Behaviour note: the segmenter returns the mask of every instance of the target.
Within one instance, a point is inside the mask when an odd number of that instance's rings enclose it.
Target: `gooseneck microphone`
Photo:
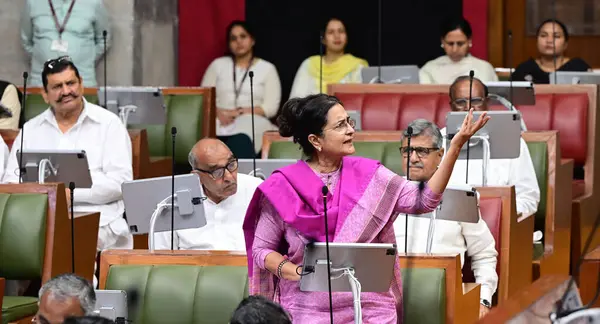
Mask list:
[[[324,35],[323,37],[323,32],[321,32],[320,37],[320,47],[319,51],[320,55],[319,77],[319,93],[323,93],[322,85],[323,71],[322,73],[323,67],[323,61],[324,57],[323,54],[323,50],[324,44],[323,46],[323,41]]]
[[[508,32],[508,49],[509,61],[508,59],[509,67],[509,98],[511,110],[514,110],[513,97],[513,64],[514,64],[513,60],[512,39],[512,32],[510,29]]]
[[[251,112],[251,118],[252,140],[252,146],[253,144],[252,151],[253,153],[252,157],[253,169],[253,174],[256,178],[257,176],[256,163],[256,156],[255,127],[255,113],[254,109],[253,88],[253,78],[254,74],[253,71],[249,71],[250,85],[250,90]],[[247,68],[250,69],[250,66]],[[252,62],[250,62],[251,66]]]
[[[327,258],[327,267],[328,289],[329,304],[330,318],[330,323],[333,324],[333,312],[332,301],[331,278],[331,264],[329,244],[329,236],[328,232],[329,232],[327,212],[327,196],[329,189],[325,184],[322,188],[323,200],[323,206],[324,210],[323,212],[324,216],[325,232],[326,254]]]
[[[378,53],[378,76],[377,83],[383,83],[381,75],[381,71],[382,59],[381,60],[382,53],[382,0],[378,0]]]
[[[554,79],[554,84],[557,84],[557,63],[556,42],[555,32],[556,21],[556,0],[552,0],[552,10],[553,14],[552,19],[553,20],[552,25],[552,30],[553,50],[553,59]]]
[[[471,108],[472,94],[472,88],[474,75],[474,71],[470,69],[469,76],[469,90],[468,107],[468,112],[469,112]],[[469,168],[470,148],[470,137],[467,141],[466,158],[466,184],[470,183],[469,182],[469,176],[468,178],[469,172]]]
[[[172,126],[171,130],[172,140],[172,164],[171,187],[171,250],[174,250],[174,213],[175,191],[175,170],[176,166],[175,155],[175,148],[176,142],[177,128]]]
[[[20,149],[19,152],[19,183],[23,183],[23,176],[25,172],[23,165],[23,157],[24,135],[24,129],[25,123],[23,120],[23,125],[21,128]],[[28,72],[23,72],[23,98],[22,100],[21,115],[25,120],[25,114],[27,94],[27,88]]]
[[[410,126],[408,126],[406,131],[407,143],[407,148],[408,154],[406,159],[407,159],[406,163],[407,161],[406,175],[407,181],[410,181],[410,160],[412,152],[411,151],[411,139],[413,132],[413,128]],[[405,215],[405,234],[404,251],[406,254],[408,250],[407,245],[408,247],[408,237],[407,233],[408,223],[408,217],[409,217],[408,213],[406,214]]]
[[[75,219],[74,210],[74,197],[75,183],[70,181],[69,185],[70,193],[70,206],[71,220],[70,218],[71,226],[71,253],[72,269],[72,273],[75,273],[75,234],[74,217]]]
[[[103,71],[104,75],[104,108],[108,109],[107,108],[107,80],[107,62],[108,64],[107,57],[107,31],[103,30],[103,44],[104,56],[103,54],[104,60],[104,67]]]

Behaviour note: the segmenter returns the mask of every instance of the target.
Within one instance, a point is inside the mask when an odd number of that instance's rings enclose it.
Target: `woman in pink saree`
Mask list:
[[[312,241],[325,241],[322,187],[328,186],[327,202],[328,232],[330,241],[350,243],[395,243],[393,223],[399,213],[415,214],[429,212],[436,207],[447,184],[461,147],[490,117],[483,116],[473,123],[472,111],[466,118],[461,129],[452,140],[446,157],[433,177],[421,188],[388,170],[377,161],[351,156],[355,151],[352,141],[354,134],[354,123],[337,98],[322,94],[288,100],[279,118],[280,134],[299,143],[308,159],[278,170],[259,186],[249,206],[243,226],[246,243],[251,294],[262,295],[282,305],[290,314],[294,323],[329,323],[328,292],[304,292],[299,289],[300,270],[305,245]],[[401,273],[396,261],[394,278],[387,293],[361,293],[363,323],[401,323],[403,314]],[[353,300],[351,292],[333,292],[333,310],[335,323],[354,323]]]

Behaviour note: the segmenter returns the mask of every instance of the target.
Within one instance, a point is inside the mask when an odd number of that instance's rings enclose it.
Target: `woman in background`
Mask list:
[[[217,124],[216,129],[217,136],[227,144],[238,158],[250,158],[261,150],[263,132],[278,129],[268,120],[277,114],[281,97],[281,86],[277,70],[273,64],[255,56],[253,50],[255,43],[255,38],[248,25],[242,21],[233,21],[227,28],[227,41],[229,49],[229,55],[215,59],[210,65],[204,75],[201,86],[206,87],[216,87]],[[253,150],[251,145],[252,131],[250,71],[254,72],[253,83],[254,112],[255,126],[255,145]],[[247,135],[240,138],[240,134]]]
[[[443,24],[441,31],[441,46],[444,50],[446,54],[428,62],[421,68],[419,75],[421,84],[452,84],[457,77],[465,75],[469,75],[469,71],[473,70],[477,78],[484,82],[499,80],[492,65],[486,61],[476,58],[469,53],[472,43],[472,30],[468,21],[461,17],[460,19],[450,20]]]
[[[351,243],[395,243],[393,223],[399,213],[425,213],[437,207],[448,182],[461,148],[471,136],[489,120],[484,114],[474,123],[471,110],[459,131],[452,139],[447,155],[429,181],[422,186],[406,180],[381,165],[379,161],[353,156],[355,152],[353,142],[355,121],[351,119],[338,99],[324,94],[317,94],[302,98],[289,99],[278,118],[280,136],[293,137],[294,143],[299,143],[307,159],[276,171],[258,187],[249,206],[243,226],[246,244],[251,295],[261,295],[282,305],[290,314],[294,323],[324,323],[329,317],[328,292],[301,292],[299,282],[305,244],[312,242],[324,242],[327,229],[329,241]],[[368,292],[361,293],[363,319],[365,323],[401,323],[403,318],[402,289],[400,269],[395,261],[394,275],[388,291],[380,293]],[[332,294],[334,323],[349,323],[354,322],[353,297],[351,292],[336,292]],[[328,229],[323,225],[323,199],[327,201]],[[324,199],[322,191],[325,185],[327,189]]]
[[[347,36],[346,29],[342,21],[335,18],[331,18],[326,25],[323,41],[325,48],[325,53],[322,64],[322,83],[320,84],[320,79],[321,57],[317,55],[312,56],[303,61],[296,74],[289,98],[302,97],[312,94],[327,93],[327,84],[344,83],[361,83],[361,69],[369,66],[366,60],[345,53],[345,48],[347,44]]]
[[[530,81],[537,84],[550,84],[549,74],[555,71],[555,66],[557,71],[578,71],[583,72],[592,69],[586,62],[579,58],[569,58],[565,56],[569,38],[569,34],[565,25],[560,21],[553,19],[548,19],[541,23],[537,30],[537,47],[539,55],[537,59],[531,58],[517,66],[512,76],[514,81]]]

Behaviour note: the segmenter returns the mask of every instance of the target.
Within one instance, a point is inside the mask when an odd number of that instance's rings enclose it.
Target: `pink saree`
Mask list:
[[[243,226],[247,250],[250,287],[250,294],[259,294],[281,304],[291,315],[294,323],[324,323],[329,321],[328,293],[299,291],[299,282],[280,279],[264,268],[264,259],[268,253],[276,251],[287,257],[295,264],[300,265],[303,260],[304,247],[309,241],[325,241],[322,195],[323,180],[303,160],[298,163],[278,170],[259,186],[249,206]],[[356,157],[344,157],[340,171],[330,174],[332,189],[327,197],[329,237],[332,242],[395,243],[393,223],[399,212],[416,214],[432,211],[441,200],[441,194],[435,194],[427,186],[421,193],[418,186],[405,180],[384,167],[377,161]],[[361,294],[363,322],[368,323],[401,323],[403,311],[401,274],[397,262],[389,291],[385,293],[373,293],[365,292]],[[354,321],[352,293],[333,292],[334,322],[345,323]]]

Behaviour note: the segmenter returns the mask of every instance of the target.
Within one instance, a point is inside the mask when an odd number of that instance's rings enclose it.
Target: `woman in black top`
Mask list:
[[[512,76],[514,81],[530,81],[537,84],[550,84],[549,73],[554,72],[556,67],[558,71],[587,71],[592,69],[586,62],[579,58],[569,58],[564,56],[568,43],[569,35],[566,26],[560,21],[553,19],[549,19],[541,23],[537,30],[537,47],[540,55],[538,59],[531,58],[517,66]]]

